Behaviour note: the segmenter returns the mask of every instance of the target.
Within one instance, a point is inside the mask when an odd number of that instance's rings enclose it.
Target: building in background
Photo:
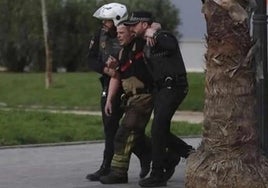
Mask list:
[[[206,23],[204,17],[204,16],[201,11],[202,5],[201,0],[171,0],[171,1],[179,10],[180,14],[179,16],[181,20],[181,25],[178,26],[178,29],[182,35],[182,40],[200,40],[204,38],[204,35],[206,31]]]
[[[201,11],[202,7],[202,3],[201,0],[170,0],[180,11],[181,25],[178,26],[178,31],[182,34],[182,38],[180,40],[180,45],[183,57],[185,62],[186,68],[188,72],[194,72],[192,71],[202,72],[204,71],[205,65],[204,55],[206,52],[205,42],[206,28],[206,22],[204,16]],[[268,0],[266,0],[267,4],[267,14],[268,12]]]
[[[178,26],[178,31],[182,34],[182,38],[180,40],[180,45],[186,68],[188,72],[204,72],[204,55],[206,51],[205,44],[205,39],[204,41],[206,30],[206,23],[203,15],[201,11],[202,5],[201,0],[171,0],[172,3],[178,8],[180,13],[181,25]]]

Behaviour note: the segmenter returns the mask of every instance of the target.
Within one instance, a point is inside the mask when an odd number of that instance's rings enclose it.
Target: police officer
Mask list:
[[[91,69],[101,74],[100,80],[102,87],[101,101],[102,119],[104,127],[105,141],[104,151],[103,156],[103,161],[101,165],[99,170],[86,176],[87,179],[93,181],[98,181],[100,176],[108,174],[110,171],[111,162],[114,152],[114,138],[119,125],[119,122],[123,114],[123,111],[120,107],[121,102],[120,97],[120,91],[113,101],[113,113],[108,116],[105,114],[104,109],[107,97],[107,95],[110,78],[114,73],[113,69],[107,68],[106,62],[109,56],[116,56],[121,48],[118,43],[116,29],[116,25],[120,22],[127,19],[128,14],[126,6],[122,4],[116,3],[110,3],[104,5],[97,10],[93,15],[95,17],[102,20],[102,28],[97,32],[90,42],[88,59],[89,57],[89,65]],[[141,161],[142,168],[140,176],[145,176],[148,172],[150,168],[146,158],[141,157],[142,150],[135,150],[136,155],[138,156]]]
[[[152,20],[152,16],[150,12],[142,11],[133,12],[129,20],[125,24],[132,27],[131,28],[136,35],[141,37],[145,40],[147,44],[144,49],[148,66],[154,80],[154,89],[153,94],[154,100],[154,117],[151,130],[152,140],[152,171],[149,177],[140,181],[139,185],[143,187],[153,187],[166,186],[167,181],[173,174],[180,157],[185,157],[186,159],[193,148],[177,137],[170,132],[170,126],[172,117],[187,94],[188,90],[188,85],[185,67],[176,37],[169,32],[161,30],[157,30],[151,27]],[[168,163],[166,162],[167,158],[167,151],[173,156],[177,154],[177,161],[176,158]]]
[[[115,152],[111,166],[111,172],[106,176],[102,176],[99,181],[104,184],[109,184],[128,183],[128,176],[127,172],[129,167],[129,160],[134,147],[140,147],[145,152],[147,151],[146,156],[151,156],[151,148],[147,147],[148,138],[145,134],[145,128],[150,118],[153,106],[151,93],[152,87],[152,78],[148,71],[144,62],[143,53],[144,40],[132,40],[133,36],[128,27],[121,24],[117,28],[119,42],[124,46],[118,57],[120,63],[115,75],[111,78],[105,111],[108,115],[113,113],[113,101],[121,85],[122,85],[124,92],[122,96],[125,101],[125,114],[122,120],[121,125],[118,130],[115,139]],[[115,61],[115,59],[110,59],[110,61]]]

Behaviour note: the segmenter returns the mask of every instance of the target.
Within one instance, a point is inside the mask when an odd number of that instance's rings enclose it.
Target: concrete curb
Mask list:
[[[97,144],[102,143],[105,141],[103,140],[94,140],[92,141],[83,141],[65,142],[53,143],[35,144],[30,144],[20,145],[4,146],[0,146],[0,150],[9,149],[17,149],[21,148],[21,149],[25,148],[29,148],[48,147],[68,146],[75,145],[80,145],[93,144]],[[178,136],[183,139],[188,139],[201,138],[201,135],[190,135],[188,136]]]

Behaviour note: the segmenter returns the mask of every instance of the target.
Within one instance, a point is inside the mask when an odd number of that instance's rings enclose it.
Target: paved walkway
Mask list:
[[[35,145],[19,147],[9,147],[0,149],[0,188],[109,188],[138,188],[138,176],[140,168],[139,161],[134,155],[131,160],[129,172],[129,184],[104,185],[98,182],[91,182],[85,179],[86,173],[93,172],[98,169],[102,159],[103,146],[103,142],[78,142],[76,143],[67,143],[51,145]],[[173,118],[173,121],[187,121],[193,123],[201,123],[203,120],[203,114],[199,112],[193,112],[177,111]],[[168,183],[168,187],[184,188],[184,172],[186,163],[183,159],[177,167],[174,175]],[[39,110],[42,111],[48,111],[52,113],[68,113],[84,115],[100,115],[100,112],[60,110]],[[194,146],[196,148],[199,144],[202,138],[183,138],[187,143]],[[35,109],[26,109],[29,110],[37,110]]]
[[[98,182],[91,182],[86,180],[85,176],[88,172],[92,172],[98,169],[102,159],[103,143],[92,143],[90,144],[86,144],[46,147],[30,147],[24,148],[2,149],[0,151],[0,187],[3,188],[109,188],[138,188],[138,176],[140,168],[137,158],[134,155],[131,160],[129,172],[129,184],[104,185]],[[184,188],[184,173],[186,162],[184,159],[177,167],[174,175],[168,183],[168,187]],[[183,138],[187,143],[196,147],[200,144],[201,138]]]
[[[184,111],[176,111],[172,119],[174,121],[186,121],[192,123],[202,123],[204,119],[203,114],[203,112]],[[26,108],[23,110],[30,111],[38,111],[42,112],[59,113],[69,114],[86,115],[101,115],[101,112],[97,111],[93,111],[77,110],[63,110],[47,109],[37,108],[33,107],[31,108]],[[0,108],[0,110],[5,110],[7,111],[12,109],[13,108],[3,107],[5,108]]]
[[[174,115],[172,119],[174,121],[186,121],[192,123],[202,123],[204,118],[203,116],[203,112],[182,111],[181,111],[177,111]],[[44,109],[40,109],[28,108],[30,109],[25,109],[31,111],[37,111],[35,110],[41,111],[53,113],[59,113],[70,114],[87,115],[101,115],[101,112],[97,111],[91,111],[73,110],[62,110]],[[6,108],[7,110],[9,109],[7,108]]]

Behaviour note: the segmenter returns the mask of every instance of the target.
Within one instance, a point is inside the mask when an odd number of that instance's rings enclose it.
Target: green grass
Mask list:
[[[103,134],[100,117],[96,116],[91,116],[63,114],[55,114],[40,112],[29,112],[14,110],[16,111],[0,111],[0,145],[34,144],[64,142],[76,141],[95,140],[103,139]]]
[[[41,112],[24,111],[23,108],[28,108],[61,109],[94,110],[100,110],[100,84],[98,79],[99,75],[92,72],[90,73],[63,73],[53,74],[53,83],[51,88],[45,90],[45,75],[42,73],[0,73],[0,85],[1,89],[0,96],[0,146],[24,144],[37,144],[61,142],[79,141],[98,140],[103,139],[103,129],[101,121],[101,117],[97,116],[78,115],[70,114],[56,114]],[[204,73],[189,73],[188,78],[190,87],[188,95],[180,107],[180,110],[185,110],[202,111],[203,107],[204,91]],[[177,122],[172,124],[172,131],[178,135],[200,135],[202,127],[200,124],[191,124],[184,122]],[[149,135],[150,123],[146,130]],[[14,110],[5,111],[8,107]]]
[[[21,106],[39,106],[45,108],[51,107],[62,108],[68,108],[75,109],[73,108],[88,109],[99,109],[99,97],[100,87],[98,81],[97,74],[87,73],[81,73],[53,74],[53,83],[51,88],[47,89],[45,87],[45,74],[38,74],[34,73],[30,74],[8,74],[2,73],[0,76],[0,83],[1,89],[0,98],[0,102],[12,107]]]
[[[188,73],[189,90],[188,94],[181,105],[180,105],[179,109],[182,110],[199,111],[203,111],[204,97],[204,89],[205,77],[204,73]]]
[[[52,75],[53,84],[51,88],[45,90],[45,75],[42,73],[0,73],[0,85],[1,89],[0,96],[0,105],[6,105],[9,107],[17,107],[21,106],[23,107],[36,106],[42,108],[62,108],[71,109],[94,110],[100,110],[99,106],[100,84],[98,79],[99,75],[93,72],[88,73],[56,73]],[[189,87],[189,92],[187,96],[180,107],[180,110],[202,111],[204,98],[204,73],[188,73]]]
[[[103,129],[100,116],[79,115],[67,114],[56,114],[45,112],[37,112],[18,110],[6,111],[0,110],[0,146],[20,145],[27,144],[41,144],[48,143],[65,142],[78,141],[103,140]],[[172,132],[178,135],[200,135],[202,130],[202,124],[191,124],[184,122],[172,122]],[[150,126],[149,124],[147,128],[147,132],[149,135]]]

